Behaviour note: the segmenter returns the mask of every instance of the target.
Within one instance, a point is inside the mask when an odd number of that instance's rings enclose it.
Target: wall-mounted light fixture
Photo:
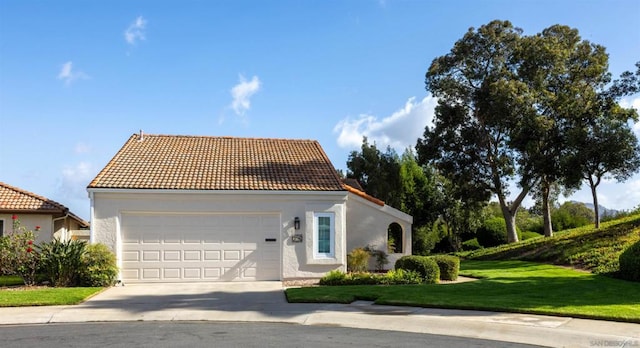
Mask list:
[[[299,217],[295,217],[294,220],[294,228],[295,230],[299,230],[300,228],[300,221]]]

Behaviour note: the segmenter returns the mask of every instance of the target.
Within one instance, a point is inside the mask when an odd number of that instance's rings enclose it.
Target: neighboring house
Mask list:
[[[88,235],[88,233],[83,234],[83,228],[87,232],[90,224],[68,210],[68,208],[61,204],[46,198],[4,183],[0,181],[0,235],[6,235],[12,232],[13,228],[13,215],[17,217],[21,225],[30,230],[35,230],[36,226],[40,227],[36,240],[37,242],[50,241],[54,238],[65,240],[68,239],[75,239],[79,236]]]
[[[367,245],[386,251],[389,230],[393,232],[397,253],[389,254],[389,268],[398,257],[411,253],[411,231],[412,217],[387,205],[357,188],[344,184],[317,141],[273,139],[190,136],[145,135],[141,133],[132,135],[115,156],[88,186],[91,208],[91,241],[104,243],[115,251],[124,282],[154,282],[280,280],[318,278],[332,270],[346,270],[346,256],[350,250]]]

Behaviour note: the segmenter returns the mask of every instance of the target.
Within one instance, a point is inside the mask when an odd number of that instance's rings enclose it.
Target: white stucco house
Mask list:
[[[91,242],[102,242],[116,252],[122,282],[182,282],[215,281],[288,280],[322,277],[326,272],[337,269],[346,271],[346,255],[351,249],[368,246],[387,251],[388,230],[394,230],[395,252],[389,255],[391,268],[398,257],[411,253],[411,231],[412,217],[363,192],[357,184],[347,185],[341,179],[318,142],[310,140],[154,135],[141,134],[132,135],[120,150],[88,186],[91,208]]]
[[[7,235],[13,231],[14,218],[19,220],[21,226],[31,230],[39,229],[36,235],[36,243],[51,241],[54,237],[62,240],[75,239],[84,239],[89,236],[89,223],[76,215],[63,205],[50,199],[0,181],[0,236]]]

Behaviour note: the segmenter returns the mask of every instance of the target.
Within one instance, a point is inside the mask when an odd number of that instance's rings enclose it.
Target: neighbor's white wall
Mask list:
[[[35,231],[35,226],[40,226],[40,231],[36,233],[36,243],[51,241],[53,234],[52,227],[52,219],[51,215],[39,214],[30,214],[22,213],[17,215],[21,225],[29,230]],[[11,218],[13,214],[0,214],[0,219],[4,220],[5,233],[11,233],[13,229],[13,221]]]
[[[410,255],[412,242],[411,233],[412,218],[409,216],[395,209],[388,206],[380,206],[355,195],[350,193],[347,203],[348,217],[346,222],[347,230],[347,253],[356,248],[370,246],[377,250],[381,250],[387,252],[388,248],[387,235],[388,227],[391,223],[396,222],[402,227],[403,233],[403,253],[388,254],[389,263],[385,267],[385,269],[392,269],[397,259],[405,255]],[[372,257],[370,261],[370,268],[374,269],[375,261]]]
[[[346,241],[345,229],[344,225],[346,221],[345,210],[346,192],[319,194],[297,194],[277,193],[271,194],[199,193],[172,193],[138,192],[134,193],[122,192],[103,192],[93,191],[93,212],[91,224],[91,241],[103,243],[115,251],[119,261],[122,253],[119,247],[120,235],[120,217],[123,212],[170,212],[174,213],[215,212],[279,213],[281,217],[281,279],[310,278],[319,278],[329,271],[336,269],[346,270],[346,251],[339,246]],[[309,209],[319,209],[316,211],[336,211],[336,240],[344,242],[336,244],[336,261],[324,264],[315,264],[307,262],[307,241],[312,240],[312,220],[307,220]],[[303,234],[303,243],[293,243],[291,237],[294,233]],[[293,219],[297,216],[301,221],[300,230],[294,231]]]

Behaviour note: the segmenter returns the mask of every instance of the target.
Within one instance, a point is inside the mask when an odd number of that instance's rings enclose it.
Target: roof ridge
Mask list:
[[[251,137],[229,136],[223,136],[201,135],[194,135],[172,134],[156,134],[144,133],[143,136],[144,138],[149,137],[159,137],[182,138],[195,138],[218,139],[228,139],[251,140],[270,140],[293,141],[299,141],[316,142],[318,141],[313,139],[293,138],[265,137]],[[134,133],[133,136],[139,136],[139,133]]]

